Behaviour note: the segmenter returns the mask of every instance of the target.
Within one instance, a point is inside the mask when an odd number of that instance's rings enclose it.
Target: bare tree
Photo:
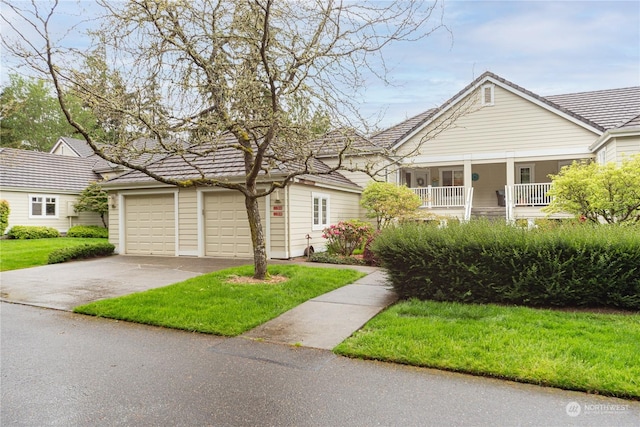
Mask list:
[[[93,46],[87,52],[54,39],[50,28],[59,1],[3,2],[12,13],[3,20],[13,29],[13,36],[3,35],[3,45],[33,69],[50,75],[69,123],[77,129],[100,157],[143,173],[163,183],[181,187],[214,186],[239,191],[244,195],[253,245],[256,278],[264,278],[267,273],[266,250],[257,199],[287,185],[294,177],[306,174],[331,174],[342,167],[342,161],[330,168],[320,165],[315,154],[326,147],[310,144],[315,137],[307,118],[321,115],[329,118],[333,127],[351,126],[365,122],[358,112],[358,95],[370,76],[387,79],[383,51],[393,42],[417,40],[443,27],[441,2],[404,1],[366,2],[323,0],[258,0],[216,1],[132,0],[125,2],[97,0],[104,13],[100,27],[92,33]],[[100,115],[117,118],[119,130],[103,141],[75,119],[65,102],[67,92],[73,92]],[[234,178],[211,175],[211,167],[221,155],[240,158],[244,173]],[[158,173],[149,159],[177,158],[192,171],[188,178]],[[104,56],[98,77],[90,67],[80,68],[96,51]],[[348,137],[340,147],[333,147],[340,158],[351,149]],[[155,144],[131,144],[138,137],[153,138]],[[299,114],[301,102],[305,107],[305,114]]]

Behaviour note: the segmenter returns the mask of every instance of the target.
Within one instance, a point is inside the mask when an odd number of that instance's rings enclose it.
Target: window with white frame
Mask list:
[[[463,169],[440,169],[441,182],[441,186],[464,186],[464,174]]]
[[[529,184],[535,182],[535,177],[534,164],[522,164],[516,166],[516,184]]]
[[[313,213],[312,212],[313,217],[312,230],[321,230],[325,228],[329,225],[329,195],[325,194],[317,193],[312,193]]]
[[[596,160],[598,164],[605,164],[606,162],[606,147],[604,147],[599,151],[597,153],[597,158]]]
[[[30,195],[29,216],[31,218],[57,218],[58,214],[58,199],[56,196],[38,195]]]
[[[481,87],[482,101],[482,105],[487,106],[495,105],[494,104],[494,85],[492,84],[486,84]]]

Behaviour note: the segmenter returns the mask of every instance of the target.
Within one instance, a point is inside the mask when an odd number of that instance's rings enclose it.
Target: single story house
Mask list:
[[[116,247],[117,253],[142,255],[233,257],[253,258],[253,249],[243,194],[238,191],[214,187],[197,187],[181,188],[161,183],[138,171],[129,171],[103,184],[103,188],[110,193],[109,239]],[[327,174],[298,176],[287,186],[259,199],[262,223],[268,258],[285,259],[303,255],[308,246],[324,247],[323,229],[342,219],[361,217],[359,201],[362,188],[338,173],[329,173],[329,168],[317,159],[314,163],[314,169]],[[165,177],[186,180],[199,178],[200,170],[208,176],[232,182],[243,182],[245,174],[242,156],[236,149],[217,150],[214,156],[188,158],[189,164],[182,156],[169,157],[155,162],[149,167],[152,172]],[[263,186],[287,174],[287,165],[281,165],[279,170],[272,170],[268,176],[263,176],[260,182]]]
[[[10,209],[9,222],[6,232],[16,225],[53,227],[64,234],[73,225],[94,225],[103,226],[99,214],[89,212],[76,212],[73,207],[79,195],[90,183],[102,180],[102,176],[95,171],[96,159],[71,157],[35,151],[9,148],[0,148],[0,199],[8,200]]]
[[[334,131],[312,143],[318,147],[317,170],[337,165],[336,150],[347,137],[352,147],[345,162],[348,170],[323,176],[300,176],[286,187],[260,201],[269,258],[288,258],[302,255],[309,241],[319,251],[324,247],[322,228],[345,219],[365,217],[359,203],[362,189],[372,178],[356,169],[373,164],[376,179],[407,185],[423,198],[423,210],[439,215],[467,219],[474,215],[499,216],[508,220],[547,216],[541,210],[549,201],[550,176],[575,160],[591,159],[599,162],[620,161],[626,156],[640,153],[640,87],[625,88],[543,97],[487,71],[438,108],[429,110],[369,137],[350,131]],[[178,188],[160,183],[137,171],[131,171],[108,181],[104,186],[110,193],[110,241],[115,244],[119,253],[152,255],[252,257],[252,250],[243,197],[239,192],[217,188]],[[243,179],[243,163],[231,155],[218,155],[215,162],[210,160],[200,165],[208,176],[221,177],[230,181]],[[169,158],[154,163],[154,170],[160,174],[189,180],[191,172],[184,160]]]

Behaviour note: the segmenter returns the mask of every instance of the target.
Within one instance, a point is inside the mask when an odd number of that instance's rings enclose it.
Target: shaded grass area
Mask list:
[[[60,238],[36,239],[0,239],[0,271],[6,271],[45,265],[48,263],[49,254],[55,250],[96,243],[104,243],[108,240],[100,238],[80,238],[58,237]]]
[[[265,322],[312,298],[353,282],[366,274],[350,269],[314,268],[295,265],[271,265],[268,270],[271,275],[281,275],[289,278],[285,282],[273,284],[235,284],[227,281],[238,276],[252,276],[253,266],[236,267],[200,276],[172,285],[126,296],[99,301],[75,308],[74,312],[92,315],[198,332],[227,336],[236,336]]]
[[[636,399],[640,399],[640,314],[600,314],[472,304],[410,300],[398,303],[372,320],[353,336],[335,348],[335,352],[346,356],[387,361],[475,374],[606,395]]]

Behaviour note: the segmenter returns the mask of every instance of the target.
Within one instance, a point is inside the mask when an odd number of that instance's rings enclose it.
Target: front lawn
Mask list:
[[[60,249],[89,244],[106,242],[106,239],[94,238],[80,238],[61,237],[57,238],[37,239],[0,239],[0,271],[6,271],[44,265],[48,264],[48,257],[51,252]]]
[[[271,265],[268,272],[272,275],[286,276],[287,280],[283,282],[270,284],[258,284],[242,283],[241,277],[249,278],[253,273],[253,266],[236,267],[200,276],[172,285],[126,296],[99,301],[75,308],[74,312],[92,315],[198,332],[229,336],[236,336],[265,322],[312,298],[348,284],[364,276],[364,273],[349,269],[314,268],[295,265]]]
[[[640,314],[600,314],[499,306],[411,300],[398,303],[370,321],[366,326],[336,348],[336,352],[343,355],[482,375],[562,388],[628,398],[640,398]]]

